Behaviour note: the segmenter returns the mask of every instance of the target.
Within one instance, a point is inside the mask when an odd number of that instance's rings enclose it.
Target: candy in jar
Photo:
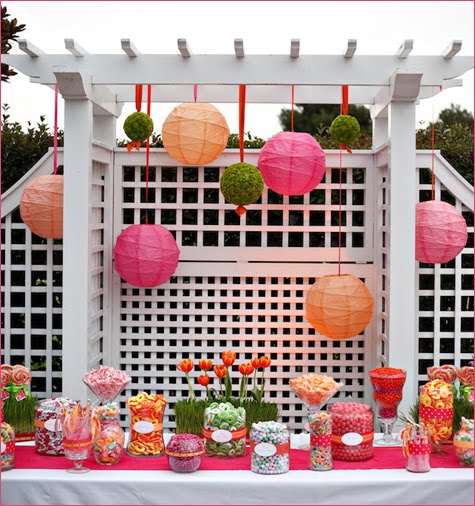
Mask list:
[[[287,426],[277,422],[271,421],[265,421],[263,422],[253,423],[250,434],[251,468],[252,471],[259,474],[281,474],[289,471],[290,461],[290,434]]]
[[[431,451],[430,436],[431,428],[427,426],[422,422],[418,425],[413,422],[404,427],[406,428],[401,431],[400,435],[402,442],[402,449],[403,453],[406,458],[406,469],[411,472],[422,473],[430,471],[430,457]]]
[[[246,455],[246,416],[245,409],[241,407],[234,407],[230,402],[220,403],[215,402],[205,409],[203,435],[205,439],[205,449],[206,455],[221,458],[232,458]]]
[[[122,455],[124,444],[124,432],[119,423],[120,410],[116,402],[94,408],[93,413],[92,425],[93,439],[93,446],[94,456],[97,463],[105,465],[112,465],[118,463]]]
[[[474,466],[474,420],[469,420],[462,416],[460,430],[455,434],[453,443],[455,448],[456,453],[461,465],[470,466]]]
[[[331,447],[332,425],[332,416],[330,413],[323,411],[317,411],[309,415],[310,449],[309,469],[319,471],[325,471],[333,469],[333,465]]]
[[[163,395],[149,394],[143,392],[135,396],[127,399],[127,405],[129,410],[130,420],[130,439],[126,453],[132,456],[155,457],[164,454],[163,429],[163,419],[166,401]]]
[[[360,461],[369,459],[373,457],[373,441],[374,437],[373,420],[373,411],[369,405],[353,402],[344,403],[340,402],[333,404],[329,410],[332,415],[332,455],[334,460],[349,461]]]
[[[431,433],[431,442],[433,445],[433,450],[440,450],[439,446],[451,436],[452,432],[453,410],[453,391],[450,384],[439,379],[435,379],[420,387],[419,420],[426,425],[434,427]]]
[[[202,442],[198,436],[193,434],[178,434],[172,436],[166,447],[166,453],[168,456],[168,460],[170,467],[174,472],[183,473],[188,473],[197,471],[201,463],[204,452],[204,447]]]
[[[61,420],[64,409],[72,409],[76,403],[70,399],[63,397],[52,398],[39,401],[35,410],[35,442],[36,450],[39,454],[56,456],[60,455],[64,455],[63,441],[62,420]]]
[[[7,423],[2,421],[1,424],[1,470],[2,472],[13,468],[15,460],[15,433],[13,428]]]

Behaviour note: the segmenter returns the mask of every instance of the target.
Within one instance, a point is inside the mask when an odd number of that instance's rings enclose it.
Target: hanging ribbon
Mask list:
[[[148,137],[146,141],[146,171],[145,175],[146,181],[146,189],[145,196],[146,208],[145,223],[148,224],[148,209],[149,187],[149,169],[150,147],[150,137]],[[147,87],[147,115],[150,116],[151,114],[151,87],[150,83]]]
[[[142,103],[143,89],[143,85],[141,84],[136,84],[135,87],[135,103],[136,111],[141,113]],[[127,144],[127,152],[130,153],[134,148],[138,151],[140,151],[140,141],[136,140],[133,140]]]
[[[432,118],[431,141],[431,148],[432,152],[431,161],[431,200],[434,200],[435,196],[435,98],[436,94],[434,88],[434,96],[432,104]],[[439,86],[439,91],[442,92],[442,86]]]
[[[292,103],[291,110],[291,132],[294,132],[294,85],[292,85],[291,90],[291,105]]]
[[[58,102],[59,88],[57,84],[55,86],[55,93],[54,116],[54,139],[53,162],[53,169],[55,176],[57,172],[58,146]]]
[[[240,85],[239,88],[239,142],[240,158],[240,162],[243,163],[244,161],[244,135],[245,113],[246,91],[246,85]],[[241,205],[236,208],[236,213],[240,216],[245,214],[246,210],[244,206]]]
[[[195,84],[194,87],[194,102],[198,101],[197,100],[198,89],[198,85]]]
[[[348,99],[349,101],[349,86],[347,85],[342,85],[342,97],[340,109],[340,114],[344,115],[348,115],[349,104]],[[340,148],[341,149],[345,150],[349,153],[352,153],[352,150],[347,146],[341,143]]]

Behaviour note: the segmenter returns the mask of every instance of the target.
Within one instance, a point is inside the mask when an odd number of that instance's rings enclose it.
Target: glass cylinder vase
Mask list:
[[[234,407],[230,402],[220,403],[214,402],[205,410],[204,417],[204,423],[203,434],[205,441],[205,452],[207,456],[226,459],[240,457],[246,455],[246,413],[244,408],[240,407]]]
[[[251,470],[258,474],[282,474],[288,472],[290,467],[290,433],[286,425],[272,421],[262,421],[264,422],[253,423],[250,434]]]
[[[411,472],[418,473],[424,473],[430,471],[430,456],[431,452],[430,437],[429,433],[426,429],[419,426],[414,426],[409,430],[407,438],[403,441],[403,450],[406,457],[406,469]]]
[[[98,464],[105,465],[112,465],[117,464],[120,460],[123,452],[125,435],[119,421],[120,411],[117,403],[113,402],[107,405],[94,408],[93,415],[93,450],[95,459]]]
[[[309,469],[317,471],[327,471],[333,469],[333,464],[331,448],[332,424],[332,415],[325,411],[316,411],[309,414],[308,424],[310,435],[310,450]]]

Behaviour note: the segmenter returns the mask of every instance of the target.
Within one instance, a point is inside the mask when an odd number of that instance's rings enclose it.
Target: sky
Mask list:
[[[394,54],[404,39],[414,39],[413,55],[439,55],[454,38],[463,40],[461,55],[473,55],[474,41],[474,3],[466,1],[400,1],[394,2],[372,1],[345,2],[313,1],[250,1],[246,2],[210,1],[91,2],[71,1],[54,2],[3,1],[10,14],[27,27],[21,36],[49,54],[66,53],[64,38],[73,38],[91,54],[121,53],[120,38],[130,38],[142,53],[178,54],[177,38],[186,38],[194,54],[216,54],[233,53],[233,38],[244,38],[245,54],[288,54],[292,37],[300,39],[300,54],[342,54],[348,38],[358,39],[357,54]],[[2,103],[10,106],[10,119],[26,125],[27,121],[37,122],[42,114],[51,126],[53,122],[54,92],[44,86],[30,83],[28,77],[18,74],[7,84],[2,83]],[[433,99],[422,100],[417,107],[416,123],[432,121],[439,111],[454,103],[474,112],[474,75],[472,70],[461,76],[464,87],[448,89]],[[246,131],[266,139],[281,130],[278,120],[279,111],[290,104],[248,104],[246,108]],[[219,108],[225,116],[232,132],[238,132],[238,105],[220,104]],[[154,104],[151,110],[155,125],[161,125],[174,104]],[[122,126],[125,119],[134,109],[131,104],[125,106],[118,122],[118,137],[123,139]],[[60,103],[59,125],[63,124],[63,103]],[[11,53],[21,53],[16,46]]]

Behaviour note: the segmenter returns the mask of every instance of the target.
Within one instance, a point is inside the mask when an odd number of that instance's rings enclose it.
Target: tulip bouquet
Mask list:
[[[232,351],[224,351],[221,356],[222,364],[215,364],[209,359],[202,359],[197,363],[201,373],[196,379],[196,383],[205,388],[206,397],[197,397],[189,374],[194,370],[194,362],[190,359],[184,359],[177,365],[177,369],[185,374],[190,394],[188,398],[178,401],[174,407],[177,429],[177,433],[186,433],[201,434],[202,430],[204,411],[212,402],[229,402],[236,407],[244,407],[246,411],[246,418],[248,433],[253,422],[264,421],[278,421],[278,409],[276,404],[263,401],[265,384],[265,372],[271,363],[271,359],[266,356],[257,357],[246,363],[241,364],[237,367],[241,376],[238,397],[234,396],[231,377],[231,372],[236,359],[236,353]],[[210,387],[213,379],[210,374],[211,370],[216,378],[215,384],[216,388]],[[252,375],[252,389],[249,388]],[[260,378],[258,378],[258,371],[261,371]]]

